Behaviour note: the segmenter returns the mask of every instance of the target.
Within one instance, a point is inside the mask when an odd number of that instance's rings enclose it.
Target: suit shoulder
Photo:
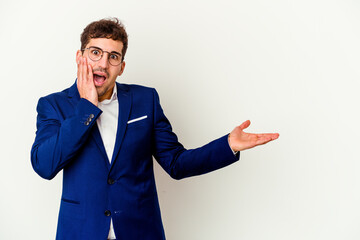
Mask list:
[[[63,101],[67,99],[68,99],[69,92],[70,88],[67,88],[61,91],[52,93],[45,96],[40,97],[38,101],[41,102],[47,102],[51,104],[52,105],[59,103],[65,102]]]
[[[156,95],[157,93],[156,89],[151,87],[144,86],[135,84],[120,84],[120,87],[119,85],[117,86],[126,91],[132,92],[131,93],[134,95],[145,95],[143,96],[150,95]]]
[[[155,90],[154,88],[149,87],[141,85],[133,84],[118,84],[118,88],[119,87],[124,90],[129,91],[140,91],[144,92],[149,91],[151,92]]]
[[[144,102],[151,103],[155,100],[153,99],[158,99],[158,96],[157,91],[153,88],[145,86],[133,84],[121,84],[122,89],[131,93],[134,102],[142,102],[142,105]]]

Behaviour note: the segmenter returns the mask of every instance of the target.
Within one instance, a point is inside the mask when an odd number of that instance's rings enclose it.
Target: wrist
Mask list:
[[[230,148],[235,155],[240,151],[238,151],[234,150],[232,146],[231,145],[231,141],[230,134],[232,133],[228,134],[228,143]]]

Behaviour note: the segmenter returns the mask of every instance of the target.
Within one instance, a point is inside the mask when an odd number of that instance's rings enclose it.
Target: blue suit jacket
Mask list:
[[[138,239],[165,239],[156,189],[153,170],[153,156],[167,173],[172,177],[177,179],[206,173],[230,164],[238,160],[228,145],[227,136],[222,137],[200,148],[190,150],[186,150],[179,142],[162,110],[157,93],[155,89],[134,85],[126,85],[117,83],[119,107],[119,117],[116,141],[113,156],[110,165],[96,122],[102,111],[87,100],[80,98],[76,84],[61,92],[52,94],[39,99],[37,109],[38,113],[36,138],[31,151],[31,161],[34,169],[42,178],[51,179],[63,168],[63,189],[58,222],[57,239],[86,240],[103,240],[107,238],[111,217],[113,220],[114,228],[117,239],[133,240]],[[128,121],[147,115],[146,118],[128,124]]]

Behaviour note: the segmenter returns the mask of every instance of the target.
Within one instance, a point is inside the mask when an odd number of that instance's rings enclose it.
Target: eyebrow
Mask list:
[[[105,51],[99,47],[95,46],[89,46],[90,49],[92,47],[98,49],[102,51]],[[119,54],[121,53],[115,51],[111,51],[110,53],[114,53],[119,55],[122,56],[122,54]],[[108,52],[107,50],[106,52]]]

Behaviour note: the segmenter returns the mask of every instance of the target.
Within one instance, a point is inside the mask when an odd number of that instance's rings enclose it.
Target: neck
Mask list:
[[[113,93],[114,87],[114,86],[107,91],[101,96],[98,97],[98,101],[101,102],[104,100],[109,99],[110,99]]]

